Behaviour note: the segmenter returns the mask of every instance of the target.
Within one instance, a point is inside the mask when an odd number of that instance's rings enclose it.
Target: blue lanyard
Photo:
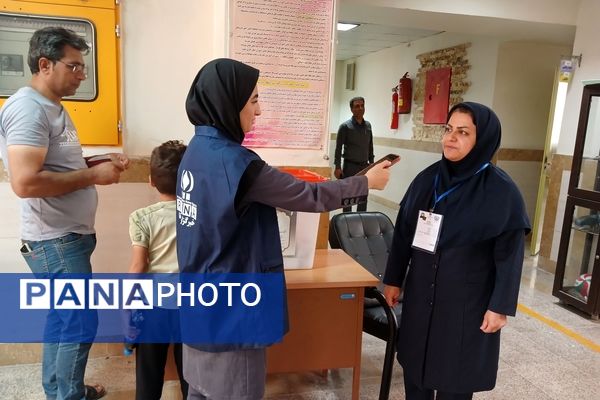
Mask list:
[[[439,196],[437,194],[437,187],[439,179],[439,173],[435,175],[434,186],[434,203],[430,211],[433,212],[436,206],[440,201],[459,188],[466,180],[457,184]],[[482,171],[491,164],[488,162],[478,169],[473,176],[477,175],[478,173]]]

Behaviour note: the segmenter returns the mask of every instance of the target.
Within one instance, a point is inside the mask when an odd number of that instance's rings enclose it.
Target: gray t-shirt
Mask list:
[[[66,110],[59,104],[55,103],[43,96],[31,87],[25,87],[20,89],[6,101],[0,112],[0,152],[5,166],[8,171],[7,147],[13,145],[25,145],[48,148],[43,167],[46,171],[63,172],[87,168],[76,130]],[[94,185],[56,197],[32,198],[21,199],[21,237],[25,240],[37,241],[58,238],[71,232],[83,234],[94,233],[94,223],[97,204],[97,193]]]

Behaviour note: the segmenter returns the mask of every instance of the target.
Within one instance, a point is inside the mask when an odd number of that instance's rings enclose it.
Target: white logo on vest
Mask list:
[[[191,194],[194,188],[194,178],[192,173],[187,170],[183,170],[181,175],[180,186],[181,192],[177,196],[177,205],[178,219],[181,226],[190,227],[195,224],[197,217],[197,205],[191,201]]]

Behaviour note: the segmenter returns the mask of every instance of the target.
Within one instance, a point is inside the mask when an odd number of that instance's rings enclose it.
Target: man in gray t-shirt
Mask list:
[[[86,79],[82,53],[88,51],[89,45],[74,32],[61,28],[50,27],[36,31],[30,41],[28,62],[32,75],[30,86],[22,88],[8,99],[0,111],[0,155],[9,174],[12,189],[21,199],[22,254],[31,270],[38,276],[68,273],[91,273],[90,258],[96,244],[94,221],[97,204],[96,184],[105,185],[118,182],[121,172],[127,168],[129,161],[123,154],[107,154],[108,161],[89,167],[83,156],[76,129],[61,103],[62,97],[74,95],[81,82]],[[53,310],[48,315],[45,330],[42,370],[42,384],[47,398],[62,400],[98,399],[107,392],[101,385],[87,386],[83,381],[88,355],[97,327],[97,315],[93,312],[82,313],[75,310]],[[72,343],[69,337],[79,337],[83,343]]]
[[[17,158],[20,150],[29,151],[36,153],[45,152],[40,173],[49,172],[63,173],[83,170],[87,168],[77,134],[69,115],[61,105],[47,98],[31,87],[23,87],[8,99],[0,114],[0,152],[5,165]],[[91,182],[85,187],[72,191],[66,191],[60,195],[46,196],[46,191],[51,187],[40,187],[37,193],[26,193],[27,183],[21,183],[16,179],[29,171],[20,168],[16,171],[9,166],[12,186],[17,194],[22,197],[21,204],[21,236],[23,240],[36,241],[54,239],[72,232],[82,234],[94,234],[94,220],[97,203],[97,195],[95,187]]]

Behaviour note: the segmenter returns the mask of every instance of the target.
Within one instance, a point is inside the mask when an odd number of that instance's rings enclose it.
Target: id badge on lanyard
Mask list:
[[[420,210],[418,214],[417,226],[413,240],[412,247],[434,254],[438,244],[442,225],[443,215],[434,213],[433,212]]]
[[[414,238],[413,239],[412,247],[434,254],[436,250],[439,241],[443,219],[443,215],[437,214],[433,212],[437,204],[443,199],[459,188],[464,182],[459,183],[440,195],[437,194],[437,186],[439,178],[439,172],[435,177],[433,188],[434,192],[433,205],[430,211],[426,211],[420,210],[418,214],[417,224]],[[488,167],[490,164],[489,162],[484,164],[474,173],[473,177]]]

